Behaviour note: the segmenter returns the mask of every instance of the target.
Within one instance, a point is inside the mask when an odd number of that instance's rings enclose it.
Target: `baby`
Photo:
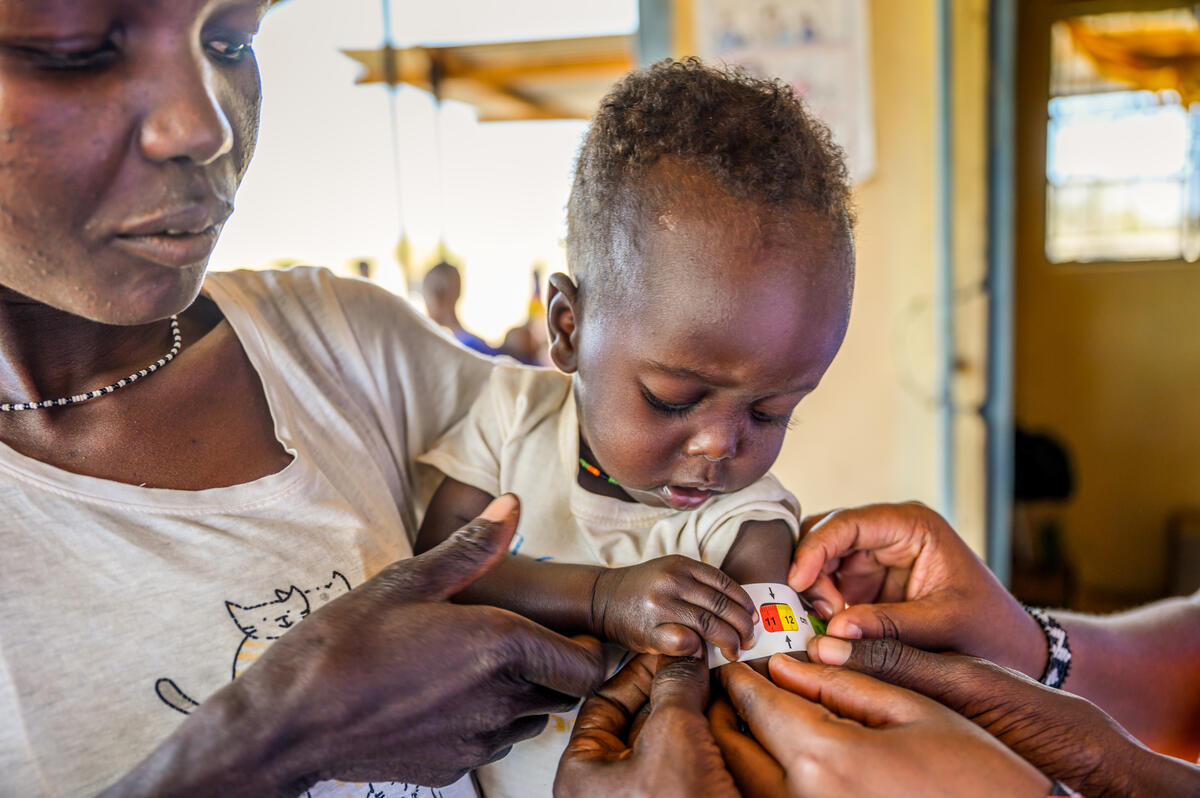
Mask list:
[[[422,459],[447,475],[426,513],[416,548],[425,551],[471,519],[495,496],[512,491],[524,500],[512,555],[457,598],[508,608],[565,633],[590,633],[630,651],[699,656],[706,641],[733,658],[752,641],[754,605],[738,584],[784,581],[797,528],[798,504],[769,472],[798,402],[816,387],[841,344],[848,322],[854,272],[846,168],[826,128],[809,116],[788,87],[690,61],[661,62],[627,77],[605,97],[581,148],[568,207],[567,255],[570,273],[551,276],[547,314],[554,371],[499,365],[468,416]],[[545,732],[477,774],[489,798],[549,796],[557,762],[569,736],[570,719],[553,716]]]

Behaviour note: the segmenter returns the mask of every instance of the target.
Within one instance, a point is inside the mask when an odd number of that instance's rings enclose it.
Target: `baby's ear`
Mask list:
[[[577,354],[576,347],[579,317],[578,312],[578,290],[576,285],[568,275],[561,273],[553,273],[549,278],[547,319],[549,336],[549,351],[551,359],[557,368],[564,373],[575,373],[577,366]]]

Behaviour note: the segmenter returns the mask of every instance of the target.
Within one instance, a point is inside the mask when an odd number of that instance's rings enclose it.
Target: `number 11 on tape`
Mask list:
[[[768,632],[795,631],[799,629],[794,612],[788,604],[780,603],[772,603],[759,606],[759,613],[764,631]]]
[[[765,657],[777,652],[784,653],[804,650],[807,642],[814,634],[803,605],[797,594],[786,585],[769,583],[757,583],[742,586],[754,602],[757,609],[754,641],[750,648],[739,651],[738,662]],[[708,649],[708,662],[711,669],[729,662],[719,650],[709,644]]]

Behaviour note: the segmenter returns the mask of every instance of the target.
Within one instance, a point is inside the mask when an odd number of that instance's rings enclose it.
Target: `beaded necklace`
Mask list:
[[[597,467],[587,462],[584,458],[580,457],[579,462],[586,472],[599,479],[604,480],[611,484],[619,487],[619,484],[616,480],[600,471]]]
[[[170,329],[174,343],[169,352],[155,362],[136,372],[107,386],[84,393],[62,398],[20,403],[0,403],[0,412],[7,412],[58,407],[86,402],[124,387],[159,369],[176,357],[182,347],[182,338],[176,315],[171,315],[170,320]]]

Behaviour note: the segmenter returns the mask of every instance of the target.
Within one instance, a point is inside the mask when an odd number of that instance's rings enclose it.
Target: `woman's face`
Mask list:
[[[257,133],[260,85],[251,43],[268,0],[0,0],[0,285],[36,301],[98,322],[133,325],[163,318],[188,306],[198,293],[207,262],[252,153]]]

